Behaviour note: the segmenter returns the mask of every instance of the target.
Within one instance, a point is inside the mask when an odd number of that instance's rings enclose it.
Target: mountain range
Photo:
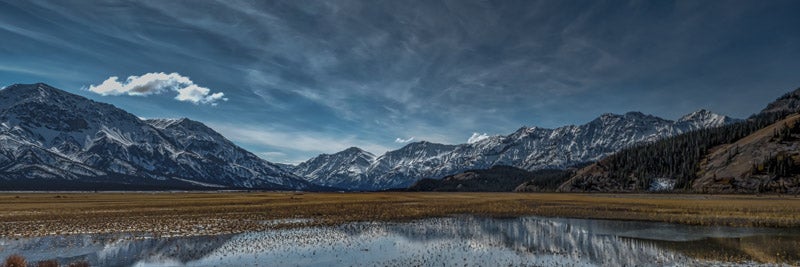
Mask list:
[[[523,127],[511,134],[491,136],[475,142],[455,145],[440,144],[423,141],[409,144],[399,149],[377,156],[358,148],[352,148],[333,154],[325,154],[315,157],[292,168],[294,173],[320,185],[357,190],[378,190],[394,188],[404,188],[423,178],[440,178],[474,169],[485,169],[500,165],[510,166],[530,171],[544,169],[562,169],[576,165],[599,160],[624,148],[701,129],[717,127],[734,123],[739,120],[700,109],[673,121],[637,112],[629,112],[622,115],[607,113],[583,125],[572,125],[551,129],[536,127]]]
[[[298,176],[243,149],[202,123],[188,119],[142,119],[112,105],[101,103],[42,84],[14,84],[0,90],[0,182],[0,190],[111,190],[160,189],[259,189],[310,190],[323,189]]]
[[[637,112],[618,114],[607,113],[583,125],[571,125],[557,128],[523,127],[510,134],[490,136],[462,144],[441,144],[423,141],[412,143],[379,156],[355,147],[333,154],[323,154],[295,166],[268,162],[243,149],[202,123],[188,119],[142,119],[112,105],[98,102],[39,83],[13,85],[0,89],[0,190],[119,190],[212,189],[307,190],[382,190],[414,186],[412,190],[470,191],[503,177],[508,182],[480,190],[505,191],[512,188],[517,191],[642,191],[665,190],[735,193],[778,192],[799,193],[800,184],[800,124],[800,88],[783,96],[746,120],[739,120],[701,109],[673,121]]]

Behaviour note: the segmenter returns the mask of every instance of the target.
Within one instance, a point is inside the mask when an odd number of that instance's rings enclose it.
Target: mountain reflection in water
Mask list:
[[[30,262],[55,259],[63,263],[86,260],[93,266],[370,266],[378,265],[401,266],[417,265],[460,266],[560,266],[636,266],[735,265],[780,264],[795,265],[800,263],[800,234],[797,230],[775,229],[689,226],[660,223],[530,217],[501,219],[467,216],[459,216],[399,223],[383,222],[346,224],[341,226],[301,228],[216,236],[159,238],[134,236],[129,234],[56,236],[21,239],[0,239],[0,257],[21,253]]]

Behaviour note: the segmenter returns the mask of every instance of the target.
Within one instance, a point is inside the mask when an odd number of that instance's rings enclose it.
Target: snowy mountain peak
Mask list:
[[[6,87],[0,90],[0,97],[2,97],[1,103],[7,105],[12,103],[33,102],[43,102],[49,100],[58,100],[71,97],[76,95],[57,89],[43,83],[36,83],[34,84],[14,84]]]
[[[338,153],[356,154],[360,154],[359,153],[363,154],[367,154],[372,155],[372,153],[366,151],[360,148],[356,147],[350,147]]]
[[[678,121],[700,120],[712,117],[722,117],[722,115],[719,115],[711,112],[705,109],[699,109],[699,110],[692,112],[681,117]]]
[[[550,130],[548,129],[542,128],[535,126],[531,126],[533,127],[522,127],[518,129],[508,137],[517,139],[521,138],[524,138],[538,131],[539,130]]]
[[[651,117],[651,115],[647,115],[641,112],[637,111],[630,111],[626,113],[625,112],[625,117]]]
[[[683,116],[677,120],[677,123],[692,124],[702,128],[715,127],[740,121],[740,120],[732,118],[722,115],[714,113],[705,109],[700,109],[698,110]]]

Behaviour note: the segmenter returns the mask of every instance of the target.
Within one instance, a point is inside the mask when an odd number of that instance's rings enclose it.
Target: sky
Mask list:
[[[203,122],[254,154],[273,162],[298,163],[321,153],[333,153],[355,145],[378,155],[418,140],[454,144],[487,135],[508,134],[523,126],[555,127],[584,124],[604,113],[639,111],[672,120],[701,108],[742,119],[761,110],[769,101],[800,86],[800,1],[573,1],[569,0],[525,1],[431,0],[237,1],[231,0],[153,1],[10,1],[0,0],[0,87],[16,83],[42,82],[98,101],[110,103],[143,118],[188,118]]]

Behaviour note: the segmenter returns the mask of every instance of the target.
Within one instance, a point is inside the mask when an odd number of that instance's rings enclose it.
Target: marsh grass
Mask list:
[[[128,232],[158,235],[197,235],[220,234],[314,225],[332,225],[356,221],[398,221],[463,214],[496,217],[539,216],[654,221],[698,225],[752,226],[769,227],[800,227],[800,199],[789,196],[710,195],[563,194],[493,193],[419,193],[399,192],[377,193],[242,193],[77,193],[0,195],[0,234],[4,237],[16,237],[81,233],[111,233]],[[310,219],[282,224],[267,224],[263,222],[282,219]]]

